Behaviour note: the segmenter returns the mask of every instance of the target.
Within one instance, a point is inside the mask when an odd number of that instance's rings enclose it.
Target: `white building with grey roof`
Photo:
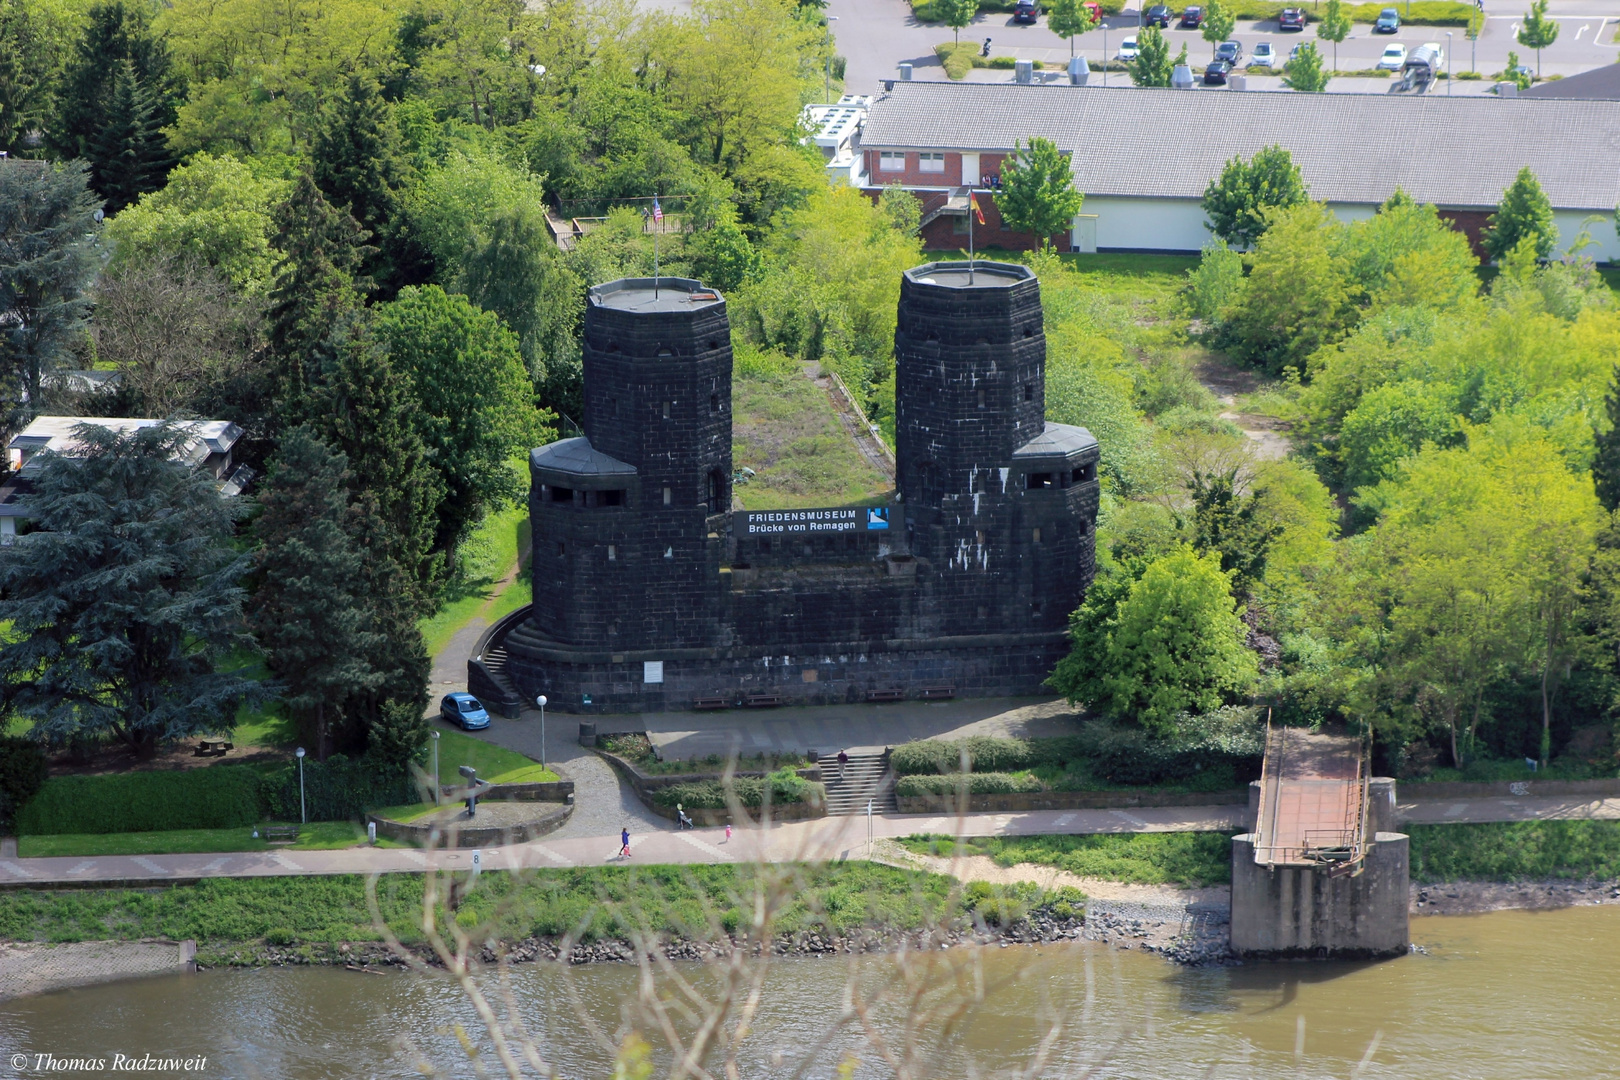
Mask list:
[[[1367,217],[1398,188],[1439,210],[1475,238],[1522,166],[1536,173],[1554,208],[1562,250],[1586,230],[1592,243],[1583,253],[1604,263],[1620,257],[1613,217],[1620,195],[1620,102],[1479,96],[1264,93],[1193,93],[1146,88],[898,81],[873,99],[859,139],[867,189],[900,183],[923,200],[926,247],[967,248],[967,190],[992,190],[979,198],[987,220],[975,226],[977,246],[1031,248],[1037,239],[1002,229],[992,193],[1004,158],[1031,136],[1046,137],[1069,155],[1076,186],[1087,199],[1068,236],[1052,240],[1073,250],[1196,252],[1212,238],[1201,205],[1202,193],[1228,160],[1277,144],[1290,151],[1315,199],[1325,201],[1342,220]]]

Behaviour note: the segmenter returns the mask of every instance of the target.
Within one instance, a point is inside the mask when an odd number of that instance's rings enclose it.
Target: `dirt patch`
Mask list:
[[[1477,914],[1497,910],[1520,909],[1541,910],[1602,904],[1620,904],[1620,880],[1595,881],[1544,880],[1527,882],[1503,883],[1466,881],[1412,886],[1410,912],[1414,915],[1444,915]]]
[[[76,761],[66,753],[48,759],[49,776],[102,775],[143,771],[183,770],[210,766],[216,764],[248,764],[279,761],[290,757],[286,752],[255,745],[238,745],[227,755],[196,756],[197,741],[189,740],[177,744],[147,759],[139,759],[125,746],[118,744],[104,746],[93,752],[87,760]]]
[[[1289,434],[1292,426],[1276,417],[1242,412],[1236,409],[1236,397],[1256,392],[1264,383],[1258,373],[1237,367],[1213,357],[1207,357],[1195,367],[1195,373],[1201,384],[1212,393],[1224,408],[1218,417],[1239,428],[1255,445],[1256,456],[1262,460],[1275,460],[1283,458],[1293,449]]]

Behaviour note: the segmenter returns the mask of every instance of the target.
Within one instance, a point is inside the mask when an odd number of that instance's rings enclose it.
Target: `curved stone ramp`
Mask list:
[[[77,986],[159,974],[170,974],[195,970],[196,941],[99,941],[55,944],[0,942],[0,1000],[41,993]]]

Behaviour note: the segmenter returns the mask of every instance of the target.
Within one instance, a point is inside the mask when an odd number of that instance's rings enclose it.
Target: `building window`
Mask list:
[[[952,218],[952,231],[954,235],[968,235],[970,232],[970,225],[969,218],[965,215],[960,216],[956,216]]]
[[[624,505],[625,490],[620,489],[612,489],[597,492],[597,505],[605,507],[615,507]]]
[[[709,403],[711,414],[715,414],[719,412],[719,400],[717,394],[711,394]]]
[[[707,500],[709,512],[713,514],[719,514],[725,507],[725,479],[719,470],[712,470],[708,476],[708,495]]]
[[[881,152],[879,162],[879,170],[886,172],[904,172],[906,167],[906,158],[904,153]]]
[[[616,561],[616,545],[610,543],[607,547],[607,557],[609,561]]]
[[[556,544],[556,555],[560,558],[566,556],[566,547],[565,542],[559,540]]]
[[[662,497],[663,505],[667,506],[672,505],[672,488],[665,485],[662,489]]]
[[[1090,523],[1082,519],[1077,525],[1077,532],[1079,536],[1084,537],[1088,535],[1090,531]]]
[[[1033,529],[1032,539],[1034,544],[1040,544],[1042,540],[1042,532],[1041,528],[1037,527]]]
[[[671,415],[671,402],[667,401],[662,403],[662,417],[666,420],[670,419]]]
[[[927,173],[943,173],[945,169],[945,155],[941,153],[920,153],[919,158],[919,171]]]
[[[1026,383],[1024,386],[1024,400],[1028,402],[1032,401],[1034,396],[1034,387],[1032,383]]]
[[[571,503],[573,500],[573,490],[565,487],[551,486],[549,490],[550,494],[550,501],[558,503]]]
[[[1054,487],[1053,474],[1044,472],[1026,474],[1026,490],[1034,490],[1048,489]]]
[[[977,389],[977,407],[983,409],[986,405],[986,391],[983,387]]]

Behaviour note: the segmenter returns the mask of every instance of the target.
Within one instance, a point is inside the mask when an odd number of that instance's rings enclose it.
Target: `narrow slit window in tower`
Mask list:
[[[672,505],[672,488],[665,485],[662,489],[662,497],[663,505],[667,506]]]

